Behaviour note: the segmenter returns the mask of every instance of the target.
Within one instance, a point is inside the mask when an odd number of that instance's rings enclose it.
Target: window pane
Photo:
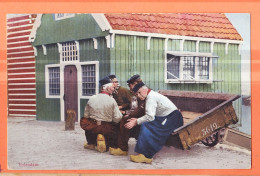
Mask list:
[[[180,57],[167,54],[167,79],[175,79],[179,78],[179,71],[180,61]]]
[[[181,58],[183,58],[183,79],[185,80],[189,80],[194,79],[195,75],[195,57],[191,56],[191,57],[186,56]]]
[[[199,57],[199,70],[198,68],[199,72],[199,79],[201,79],[205,80],[209,79],[209,58],[207,57]]]
[[[65,42],[67,43],[62,43],[62,54],[61,58],[62,56],[61,60],[64,61],[75,61],[79,60],[78,57],[78,50],[77,46],[75,42]]]
[[[96,77],[95,75],[96,69],[94,64],[90,65],[83,65],[82,68],[82,90],[83,96],[90,96],[95,94],[96,90]]]
[[[60,95],[60,68],[58,67],[50,67],[49,69],[48,67],[49,75],[49,94],[52,95]]]

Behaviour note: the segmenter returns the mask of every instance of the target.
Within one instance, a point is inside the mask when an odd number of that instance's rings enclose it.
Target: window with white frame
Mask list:
[[[60,68],[58,67],[50,67],[48,68],[49,80],[49,95],[60,95]]]
[[[78,44],[75,42],[65,42],[60,45],[61,49],[61,61],[63,62],[67,62],[78,61],[79,59],[79,51]]]
[[[167,54],[166,69],[166,81],[169,82],[207,82],[211,81],[212,76],[211,69],[211,61],[212,57],[200,55],[196,55],[192,56],[188,55],[181,55]]]
[[[73,17],[76,15],[73,13],[56,13],[58,14],[54,14],[55,16],[55,20],[57,20],[55,21],[60,20]]]
[[[96,64],[90,64],[88,65],[82,65],[82,95],[85,96],[91,96],[95,94],[96,94],[96,76],[97,78],[96,69]]]

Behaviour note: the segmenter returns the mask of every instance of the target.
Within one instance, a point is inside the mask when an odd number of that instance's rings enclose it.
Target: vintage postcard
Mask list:
[[[55,3],[54,7],[49,4],[40,11],[41,2],[29,3],[29,10],[5,11],[1,16],[5,23],[5,37],[0,38],[4,41],[3,63],[7,66],[3,72],[6,78],[1,80],[4,86],[7,112],[1,127],[5,135],[1,136],[5,141],[1,146],[3,150],[0,170],[5,173],[19,172],[42,173],[65,173],[126,174],[211,174],[212,169],[216,174],[245,174],[258,172],[255,167],[258,160],[252,141],[257,132],[253,125],[254,117],[251,100],[254,90],[254,75],[258,71],[253,69],[252,46],[254,39],[252,35],[255,11],[231,11],[225,8],[225,12],[216,10],[206,11],[200,8],[179,11],[166,9],[167,4],[175,4],[171,2],[165,2],[158,6],[161,10],[155,10],[156,2],[152,2],[147,9],[131,9],[131,5],[140,5],[149,2],[127,2],[130,6],[123,11],[108,3],[112,10],[106,10],[100,6],[101,2],[85,2],[72,3],[73,11],[64,3]],[[80,3],[90,5],[86,10],[80,9]],[[61,4],[64,9],[54,9]],[[123,3],[117,2],[120,7],[125,7]],[[12,3],[3,3],[11,8]],[[91,10],[94,5],[99,10]],[[37,6],[37,11],[30,9]],[[204,1],[197,4],[205,5]],[[129,117],[130,121],[122,120]],[[182,119],[177,123],[177,118]]]

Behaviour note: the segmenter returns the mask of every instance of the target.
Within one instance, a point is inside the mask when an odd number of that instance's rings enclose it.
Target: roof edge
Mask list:
[[[33,43],[35,41],[36,37],[36,32],[39,27],[40,27],[41,23],[42,14],[37,14],[36,20],[35,21],[33,25],[33,27],[29,36],[29,42]]]
[[[236,44],[243,44],[243,40],[236,40],[222,39],[210,38],[196,37],[190,36],[172,35],[168,34],[150,33],[144,32],[132,31],[120,30],[116,30],[110,29],[110,33],[120,34],[125,35],[130,35],[143,36],[147,37],[164,38],[171,39],[188,40],[202,41],[209,42],[225,43]]]
[[[112,30],[112,28],[107,19],[103,13],[91,13],[92,16],[97,23],[101,29],[103,31],[108,30]]]

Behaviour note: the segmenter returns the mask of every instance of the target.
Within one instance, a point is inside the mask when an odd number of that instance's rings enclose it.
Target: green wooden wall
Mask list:
[[[81,62],[90,61],[99,61],[99,79],[109,75],[110,73],[110,51],[106,44],[106,39],[103,37],[99,37],[101,38],[97,38],[98,48],[96,49],[94,49],[94,44],[92,39],[87,40],[83,40],[79,41],[80,47],[80,60]],[[84,111],[86,103],[87,103],[88,99],[81,99],[80,102],[80,115],[81,117],[84,115]]]
[[[60,59],[59,56],[58,49],[57,45],[51,44],[52,45],[47,45],[47,55],[43,55],[43,51],[42,47],[37,47],[36,65],[36,115],[36,119],[38,120],[59,121],[60,121],[60,99],[58,98],[47,98],[46,100],[45,89],[45,65],[48,64],[59,64]]]
[[[214,54],[220,57],[213,60],[213,80],[217,80],[214,82],[209,84],[205,83],[165,83],[164,73],[165,57],[164,44],[165,46],[165,39],[157,38],[151,38],[150,43],[150,50],[147,50],[147,37],[119,35],[115,35],[115,47],[111,49],[111,72],[116,74],[119,80],[121,85],[127,87],[126,82],[133,74],[140,74],[144,82],[151,88],[155,90],[166,89],[171,90],[194,91],[207,92],[228,93],[241,94],[241,58],[238,51],[238,44],[229,44],[228,50],[228,54],[225,54],[225,43],[214,43]],[[180,51],[180,40],[168,40],[168,51]],[[196,52],[196,41],[185,41],[184,43],[183,50],[192,52]],[[199,52],[210,52],[210,42],[199,42]],[[241,113],[241,100],[237,100],[234,105],[239,117]]]
[[[42,15],[41,24],[40,26],[37,30],[36,38],[34,42],[33,43],[34,46],[41,45],[45,45],[45,44],[61,42],[77,40],[92,38],[96,37],[105,36],[109,33],[105,32],[102,32],[100,28],[95,21],[91,14],[75,14],[75,16],[70,18],[55,21],[54,16],[54,14],[44,14]]]

